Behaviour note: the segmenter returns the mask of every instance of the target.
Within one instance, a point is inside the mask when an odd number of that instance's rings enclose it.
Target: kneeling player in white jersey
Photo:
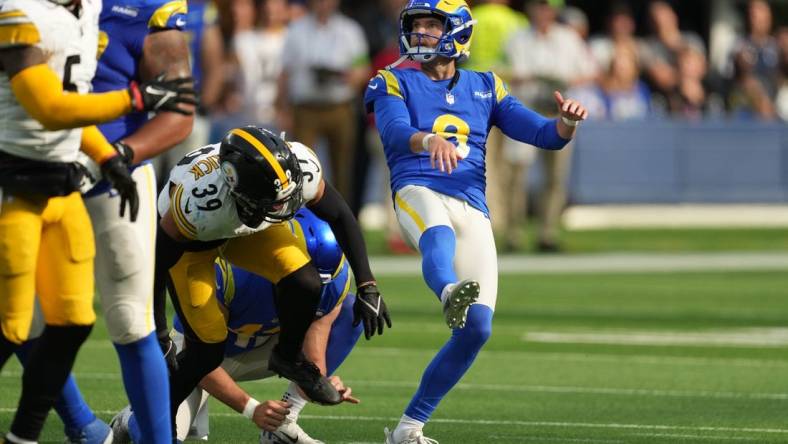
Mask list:
[[[74,163],[79,149],[83,149],[100,165],[105,176],[121,196],[121,215],[129,204],[131,219],[136,217],[138,201],[134,183],[122,159],[95,127],[79,128],[107,121],[132,111],[153,110],[182,102],[184,92],[176,83],[158,81],[102,94],[87,94],[95,71],[98,46],[98,18],[102,3],[96,0],[1,0],[0,8],[0,68],[5,74],[0,77],[0,102],[3,106],[0,124],[0,246],[0,366],[28,338],[37,291],[46,325],[38,346],[33,348],[25,363],[21,399],[6,442],[35,442],[73,363],[77,350],[89,333],[95,318],[92,308],[94,243],[90,221],[77,190],[82,176],[81,169]]]
[[[456,63],[468,57],[475,22],[465,1],[411,0],[400,15],[400,52],[403,60],[408,57],[422,64],[420,69],[389,69],[380,71],[370,82],[365,97],[368,110],[374,111],[391,175],[397,219],[406,239],[421,252],[423,279],[441,303],[445,319],[453,333],[426,369],[416,392],[394,431],[384,430],[387,444],[435,444],[435,440],[425,437],[422,430],[441,400],[466,372],[490,335],[497,294],[497,255],[485,199],[485,168],[486,140],[489,129],[495,124],[509,137],[546,149],[560,149],[573,137],[579,121],[585,119],[587,112],[580,104],[554,93],[561,119],[547,119],[526,108],[509,94],[502,80],[497,75],[456,68]]]
[[[367,338],[383,332],[384,323],[390,324],[388,313],[370,269],[361,230],[348,206],[334,188],[323,180],[321,163],[309,148],[297,142],[286,142],[267,130],[249,126],[231,130],[221,142],[196,150],[185,157],[171,172],[169,182],[159,197],[159,212],[162,216],[157,243],[157,283],[166,280],[172,300],[184,329],[185,348],[177,357],[177,368],[171,369],[171,408],[177,408],[203,377],[222,363],[227,332],[226,318],[215,296],[214,260],[220,255],[233,264],[264,277],[276,285],[275,297],[281,330],[278,343],[271,353],[269,368],[274,372],[293,381],[315,402],[333,404],[341,402],[341,396],[330,382],[302,352],[304,339],[320,300],[321,280],[305,248],[293,235],[286,224],[304,204],[329,224],[349,262],[356,280],[355,323],[363,322]]]

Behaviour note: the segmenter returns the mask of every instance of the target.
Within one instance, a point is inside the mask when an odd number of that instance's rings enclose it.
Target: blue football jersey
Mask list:
[[[478,72],[460,69],[455,79],[433,80],[418,69],[380,70],[369,82],[365,95],[365,104],[369,112],[375,111],[391,176],[391,188],[394,193],[408,185],[424,186],[438,192],[464,201],[489,216],[485,198],[486,144],[488,132],[493,125],[498,126],[509,136],[548,149],[560,149],[567,141],[559,138],[554,120],[546,119],[526,108],[509,93],[503,81],[492,72]],[[456,145],[460,153],[467,153],[451,175],[431,167],[429,152],[412,153],[407,137],[417,131],[435,133]],[[388,119],[384,122],[379,121],[381,114]],[[390,125],[393,129],[384,127]]]
[[[209,26],[214,25],[217,21],[217,12],[215,6],[211,0],[190,0],[186,21],[185,31],[187,36],[189,46],[194,87],[196,91],[200,91],[202,78],[202,44],[204,29]]]
[[[103,50],[100,55],[96,74],[93,80],[93,91],[102,92],[127,88],[132,80],[138,80],[138,71],[143,52],[143,46],[146,36],[155,30],[172,29],[182,30],[186,24],[187,0],[104,0],[99,24],[100,30],[100,46]],[[134,132],[148,120],[148,112],[134,112],[98,127],[111,143]]]
[[[217,287],[217,297],[227,309],[228,338],[227,338],[225,356],[232,356],[254,348],[266,341],[268,336],[279,333],[280,327],[274,301],[275,286],[272,282],[241,268],[233,266],[221,259],[216,265]],[[323,316],[342,304],[350,288],[350,275],[349,266],[344,256],[331,280],[323,286],[320,303],[316,312],[316,319]],[[182,332],[183,328],[177,316],[173,323],[176,330]]]

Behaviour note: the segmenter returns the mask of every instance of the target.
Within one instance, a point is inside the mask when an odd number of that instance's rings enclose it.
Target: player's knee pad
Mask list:
[[[105,304],[104,313],[107,328],[110,338],[113,343],[123,345],[132,343],[147,337],[153,330],[149,309],[144,302],[132,300],[135,297],[130,295],[126,298],[120,297],[116,300]]]
[[[454,333],[465,345],[469,349],[480,349],[487,341],[490,337],[492,332],[492,319],[493,311],[487,306],[480,304],[474,304],[469,309],[465,327],[454,331]]]

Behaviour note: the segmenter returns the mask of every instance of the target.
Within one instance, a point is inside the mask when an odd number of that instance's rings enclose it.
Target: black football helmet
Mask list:
[[[230,130],[221,141],[219,159],[224,178],[230,189],[230,194],[234,198],[240,220],[249,227],[258,227],[263,221],[275,223],[293,218],[303,203],[303,176],[298,160],[285,141],[268,130],[252,126],[246,126]]]

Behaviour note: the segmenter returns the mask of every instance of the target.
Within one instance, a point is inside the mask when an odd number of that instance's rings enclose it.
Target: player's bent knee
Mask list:
[[[113,343],[123,345],[136,342],[148,336],[153,330],[153,324],[150,320],[150,314],[146,312],[145,304],[141,303],[119,302],[115,302],[104,308],[104,314],[109,335]]]
[[[491,336],[492,332],[492,310],[487,306],[480,304],[475,304],[470,307],[465,327],[459,330],[459,334],[462,336],[463,340],[468,345],[477,348],[481,348]]]
[[[279,294],[288,295],[299,295],[299,297],[306,297],[312,300],[319,301],[322,289],[322,283],[318,272],[311,262],[310,263],[289,274],[279,281],[277,288]]]

